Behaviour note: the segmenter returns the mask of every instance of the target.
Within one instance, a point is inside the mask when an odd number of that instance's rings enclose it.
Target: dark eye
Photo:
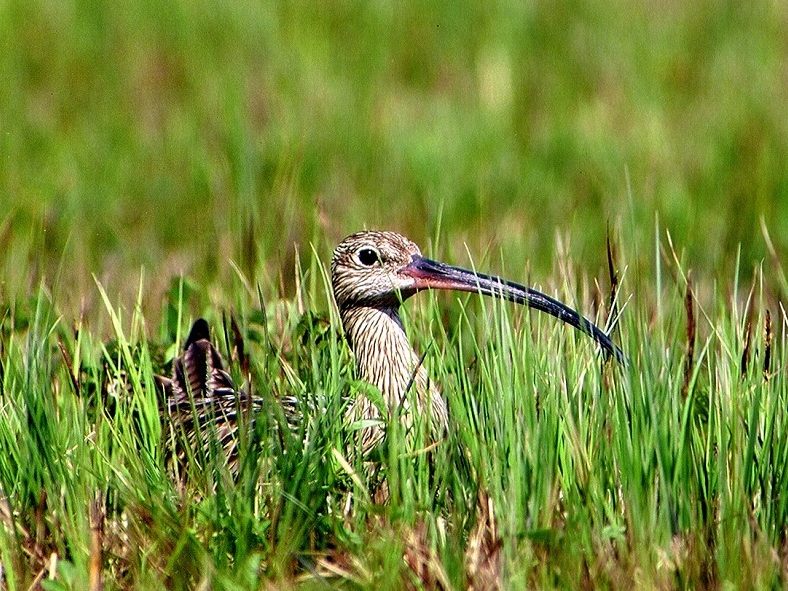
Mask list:
[[[362,248],[358,253],[358,259],[361,264],[369,267],[374,265],[380,261],[379,255],[376,251],[370,248]]]

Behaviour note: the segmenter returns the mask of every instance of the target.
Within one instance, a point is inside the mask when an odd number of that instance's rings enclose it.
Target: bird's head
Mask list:
[[[341,311],[357,307],[396,308],[401,302],[419,291],[430,289],[439,289],[472,292],[508,300],[549,314],[589,335],[617,360],[624,363],[626,357],[602,330],[567,305],[535,289],[492,275],[487,275],[425,258],[416,244],[399,234],[393,232],[363,231],[348,236],[335,249],[332,260],[332,287],[335,300]]]
[[[415,279],[402,272],[417,258],[421,257],[420,249],[416,244],[403,236],[394,232],[372,231],[362,231],[346,237],[334,250],[331,267],[333,293],[339,309],[356,306],[385,307],[394,307],[417,291]]]

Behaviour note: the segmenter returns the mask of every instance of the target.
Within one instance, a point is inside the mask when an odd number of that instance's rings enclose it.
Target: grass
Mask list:
[[[216,450],[190,457],[179,480],[168,471],[153,372],[167,372],[161,344],[144,334],[145,320],[138,311],[124,320],[106,297],[106,315],[117,335],[107,346],[82,327],[76,333],[63,324],[45,293],[24,326],[9,311],[4,320],[0,481],[4,495],[0,550],[6,587],[23,589],[43,576],[46,588],[88,588],[99,567],[106,587],[179,587],[258,588],[264,580],[307,587],[340,584],[364,587],[442,584],[454,588],[485,581],[483,564],[510,586],[566,587],[583,584],[619,587],[633,580],[646,587],[780,586],[784,576],[786,462],[788,457],[784,313],[767,323],[762,279],[756,278],[753,298],[745,303],[716,296],[713,310],[690,300],[699,329],[692,360],[686,354],[689,327],[683,294],[677,289],[662,299],[662,317],[648,318],[627,305],[617,331],[630,360],[627,368],[602,366],[585,339],[544,318],[471,295],[448,307],[430,295],[407,309],[409,330],[449,400],[452,422],[447,438],[430,453],[408,451],[394,420],[377,475],[352,458],[352,436],[342,422],[345,398],[366,388],[352,377],[352,362],[335,315],[321,316],[289,303],[274,324],[273,310],[253,304],[239,314],[254,390],[269,400],[271,410],[241,442],[242,468],[234,482]],[[277,397],[298,394],[307,417],[296,436],[279,436]],[[303,270],[296,300],[312,311],[324,305],[329,293],[326,283]],[[234,341],[214,315],[219,344]],[[381,475],[389,486],[387,502],[375,497]],[[242,380],[240,362],[231,369]]]
[[[98,0],[0,3],[0,299],[0,588],[174,588],[467,587],[500,577],[506,587],[782,587],[786,579],[786,324],[788,200],[785,40],[788,14],[781,3],[634,6],[623,2],[402,4],[334,2],[317,9],[305,3],[142,2],[123,6]],[[448,400],[453,425],[446,441],[429,453],[408,454],[396,427],[375,475],[358,462],[341,418],[343,403],[367,387],[355,378],[324,274],[334,243],[364,226],[398,230],[417,240],[428,255],[540,285],[605,324],[611,315],[605,241],[610,234],[620,276],[617,338],[631,361],[625,369],[603,367],[586,339],[546,318],[478,297],[423,294],[405,306],[408,333]],[[220,454],[194,455],[178,480],[166,470],[168,422],[161,419],[153,374],[167,373],[193,318],[206,315],[237,382],[248,381],[271,404],[242,443],[244,461],[236,483],[228,475]],[[308,418],[298,436],[280,435],[277,399],[298,394]],[[248,365],[235,346],[230,317],[237,319]],[[381,477],[390,489],[386,503],[375,497]]]

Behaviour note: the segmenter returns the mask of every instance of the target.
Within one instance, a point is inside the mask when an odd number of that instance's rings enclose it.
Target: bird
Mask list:
[[[396,232],[366,230],[349,235],[340,242],[333,254],[331,266],[332,289],[344,331],[354,355],[357,375],[377,388],[389,409],[402,408],[406,423],[410,422],[408,391],[414,388],[417,414],[429,416],[431,433],[438,435],[446,431],[448,424],[448,407],[436,383],[430,380],[421,358],[412,347],[406,335],[400,315],[400,308],[403,302],[421,291],[435,289],[473,292],[522,304],[551,315],[583,332],[599,344],[606,354],[622,364],[627,363],[624,354],[599,327],[567,305],[535,289],[492,275],[487,275],[426,258],[414,242]],[[350,413],[365,420],[380,420],[380,414],[376,405],[363,395],[352,404]],[[365,430],[363,446],[371,446],[381,439],[381,430],[370,427]]]
[[[626,356],[599,327],[567,305],[537,290],[500,277],[453,266],[424,257],[416,244],[397,232],[365,230],[347,236],[336,246],[331,259],[331,287],[345,336],[355,359],[355,375],[379,391],[383,402],[389,411],[395,411],[408,429],[414,424],[414,415],[428,417],[431,436],[437,441],[446,432],[449,424],[448,407],[437,384],[429,378],[422,359],[409,342],[400,315],[400,308],[405,301],[419,292],[433,289],[472,292],[521,304],[553,316],[592,338],[606,354],[625,366]],[[198,433],[209,427],[216,430],[217,440],[230,458],[237,456],[237,430],[239,410],[248,407],[252,416],[264,408],[263,400],[238,389],[224,366],[221,356],[211,341],[207,322],[200,318],[193,325],[181,356],[173,361],[172,378],[160,380],[166,392],[169,414],[186,434],[189,442],[195,445]],[[365,455],[385,437],[384,419],[375,401],[361,393],[348,405],[348,421],[362,421],[361,447]],[[297,404],[292,396],[283,401],[288,424],[297,421]]]

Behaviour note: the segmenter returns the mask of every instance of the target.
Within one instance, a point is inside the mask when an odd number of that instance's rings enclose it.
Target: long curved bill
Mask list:
[[[413,288],[417,291],[428,289],[441,289],[480,293],[484,295],[501,298],[545,312],[574,327],[589,336],[603,348],[607,355],[611,355],[622,365],[626,365],[626,359],[623,353],[600,328],[571,308],[539,291],[495,276],[487,275],[452,266],[415,255],[410,263],[400,270],[399,274],[411,278],[415,281]]]

